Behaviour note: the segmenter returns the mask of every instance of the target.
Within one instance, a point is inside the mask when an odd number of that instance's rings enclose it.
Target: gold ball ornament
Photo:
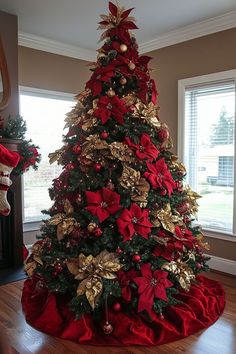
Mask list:
[[[97,224],[95,223],[90,223],[87,227],[87,228],[89,232],[94,232],[97,227]]]
[[[134,70],[136,66],[135,65],[133,62],[130,62],[128,65],[129,68],[132,72]]]
[[[111,87],[107,92],[107,96],[110,97],[114,97],[115,96],[115,92]]]
[[[121,44],[120,47],[120,51],[124,53],[125,52],[129,49],[128,48],[126,44]]]
[[[122,77],[119,81],[121,85],[125,85],[127,83],[127,79],[124,77]]]

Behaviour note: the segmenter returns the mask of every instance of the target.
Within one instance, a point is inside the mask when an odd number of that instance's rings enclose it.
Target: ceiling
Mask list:
[[[89,54],[95,53],[95,51],[98,46],[97,42],[101,32],[96,30],[99,19],[99,14],[103,13],[107,13],[108,1],[103,0],[0,0],[0,10],[13,14],[18,16],[19,31],[21,38],[30,38],[33,46],[33,40],[46,41],[48,45],[57,43],[72,48],[77,48]],[[202,29],[202,31],[213,22],[213,17],[217,19],[216,31],[222,29],[218,26],[224,22],[223,29],[232,27],[236,27],[236,0],[144,0],[120,0],[118,5],[123,5],[127,8],[134,7],[133,14],[136,18],[139,29],[136,33],[137,40],[140,45],[145,47],[145,43],[153,43],[164,36],[172,34],[172,37],[181,31],[188,29],[193,29],[194,25],[198,27],[198,33]],[[235,23],[231,22],[235,18]]]

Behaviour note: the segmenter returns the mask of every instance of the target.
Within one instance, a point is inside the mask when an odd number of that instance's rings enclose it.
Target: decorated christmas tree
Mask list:
[[[49,193],[54,205],[47,211],[49,217],[42,226],[42,239],[35,243],[25,266],[26,271],[30,277],[25,283],[22,301],[27,320],[40,330],[82,343],[103,344],[157,344],[180,338],[208,326],[218,318],[224,307],[224,294],[219,284],[197,274],[208,269],[204,251],[208,246],[199,227],[193,226],[199,196],[183,181],[186,174],[185,167],[171,151],[172,144],[167,125],[159,121],[156,86],[150,75],[148,64],[151,58],[147,56],[139,56],[137,43],[130,31],[137,28],[130,14],[132,9],[126,10],[109,3],[110,15],[103,15],[99,28],[106,30],[102,34],[103,45],[99,50],[97,61],[91,65],[92,75],[83,92],[78,95],[76,105],[66,118],[66,133],[63,147],[50,155],[51,162],[57,162],[63,166],[63,171],[54,181]]]

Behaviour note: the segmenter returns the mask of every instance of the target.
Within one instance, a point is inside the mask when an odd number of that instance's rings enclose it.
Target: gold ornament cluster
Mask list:
[[[162,269],[166,270],[171,273],[174,274],[181,287],[182,288],[186,291],[190,290],[191,283],[195,278],[195,276],[192,269],[188,266],[186,262],[185,262],[180,259],[175,260],[177,261],[172,261],[169,263],[165,263],[162,267]]]
[[[75,279],[79,281],[79,285],[77,289],[77,296],[85,295],[93,310],[102,293],[103,289],[103,279],[114,279],[117,277],[116,272],[121,269],[121,265],[117,257],[114,253],[110,253],[105,250],[98,254],[95,258],[93,255],[85,256],[84,254],[80,254],[77,258],[71,259],[66,261],[66,264],[70,273],[74,275]]]

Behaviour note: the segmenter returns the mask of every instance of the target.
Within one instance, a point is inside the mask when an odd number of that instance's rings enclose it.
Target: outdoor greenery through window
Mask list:
[[[70,111],[73,105],[73,96],[53,93],[43,93],[43,90],[27,91],[22,90],[20,96],[20,112],[27,124],[27,130],[26,139],[31,138],[35,144],[39,146],[42,157],[38,171],[31,170],[26,173],[23,180],[24,186],[23,196],[24,210],[23,216],[25,222],[41,221],[44,216],[41,214],[41,210],[49,208],[52,203],[48,194],[48,189],[51,185],[53,179],[59,175],[62,169],[56,163],[49,165],[48,154],[54,151],[62,146],[62,137],[64,125],[65,114]]]
[[[193,189],[203,197],[198,200],[199,205],[198,222],[206,229],[235,234],[234,216],[235,204],[234,192],[235,184],[234,170],[235,150],[235,78],[228,78],[212,81],[211,75],[207,75],[202,83],[196,81],[191,84],[191,79],[183,80],[178,87],[183,90],[184,107],[183,111],[183,124],[180,124],[183,130],[182,143],[182,154],[184,162],[187,168],[187,181]]]

